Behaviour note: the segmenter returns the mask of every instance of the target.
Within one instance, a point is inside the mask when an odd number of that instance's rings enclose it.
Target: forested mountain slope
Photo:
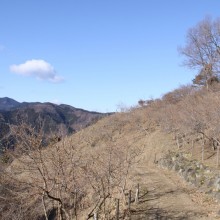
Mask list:
[[[43,129],[43,131],[45,138],[53,135],[62,136],[72,134],[81,129],[109,114],[105,114],[96,112],[92,112],[77,108],[67,105],[58,105],[50,103],[30,103],[26,102],[20,103],[12,99],[8,98],[1,98],[0,101],[0,149],[5,148],[14,148],[16,141],[11,132],[11,128],[18,126],[25,123],[31,127],[35,127],[37,129]]]

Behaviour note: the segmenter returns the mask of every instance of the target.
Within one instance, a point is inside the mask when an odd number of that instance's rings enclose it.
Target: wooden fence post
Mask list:
[[[219,150],[220,146],[218,144],[217,149],[217,165],[216,165],[218,169],[219,165]]]
[[[137,186],[135,198],[135,203],[137,204],[139,201],[139,183]]]
[[[204,160],[204,152],[205,142],[205,138],[203,133],[202,138],[202,164]]]
[[[116,220],[119,220],[119,215],[120,209],[119,205],[120,201],[118,198],[116,201],[117,202],[116,205]]]
[[[94,220],[98,220],[98,213],[96,211],[94,214]]]
[[[194,153],[194,140],[192,140],[191,153],[192,157]]]
[[[180,149],[180,145],[178,135],[176,138],[176,142],[178,149]]]
[[[128,201],[128,210],[130,213],[131,203],[131,190],[129,190]]]
[[[75,219],[77,220],[77,191],[75,188],[74,199],[74,205]]]

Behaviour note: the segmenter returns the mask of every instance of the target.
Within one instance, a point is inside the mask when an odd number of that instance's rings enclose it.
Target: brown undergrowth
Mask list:
[[[98,213],[101,220],[114,218],[115,199],[120,199],[123,206],[126,210],[127,192],[136,185],[138,181],[133,177],[139,172],[151,170],[158,159],[170,151],[181,151],[186,153],[192,158],[214,167],[218,166],[218,155],[220,132],[219,109],[220,105],[219,86],[217,85],[210,90],[200,89],[189,86],[185,86],[165,95],[160,99],[141,102],[142,107],[136,107],[123,112],[119,112],[107,117],[69,137],[64,138],[60,141],[52,144],[45,149],[42,145],[42,134],[23,124],[19,129],[14,131],[19,141],[19,146],[14,152],[10,152],[14,160],[9,166],[1,169],[1,195],[0,199],[1,219],[88,219],[93,217],[94,213]],[[138,175],[140,184],[145,185],[146,175]],[[152,172],[160,175],[161,171],[156,171]],[[151,179],[151,173],[146,174]],[[185,202],[190,201],[186,198]]]

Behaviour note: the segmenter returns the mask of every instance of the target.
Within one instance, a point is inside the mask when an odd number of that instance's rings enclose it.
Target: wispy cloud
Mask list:
[[[58,83],[63,81],[64,80],[61,76],[57,75],[57,74],[53,66],[49,63],[43,60],[38,60],[32,59],[34,60],[29,60],[24,63],[18,65],[14,65],[16,64],[10,66],[10,71],[17,74],[25,76],[31,76],[36,78],[40,80],[45,80],[54,83]]]

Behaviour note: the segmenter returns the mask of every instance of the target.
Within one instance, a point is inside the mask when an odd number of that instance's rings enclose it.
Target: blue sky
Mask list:
[[[0,97],[9,97],[21,102],[26,101],[54,102],[68,104],[76,107],[103,112],[110,111],[116,111],[118,107],[122,105],[131,106],[136,105],[139,99],[157,98],[183,84],[190,83],[196,73],[181,66],[183,58],[178,55],[177,47],[185,44],[186,31],[208,15],[214,18],[220,16],[220,0],[86,0],[0,0]]]

